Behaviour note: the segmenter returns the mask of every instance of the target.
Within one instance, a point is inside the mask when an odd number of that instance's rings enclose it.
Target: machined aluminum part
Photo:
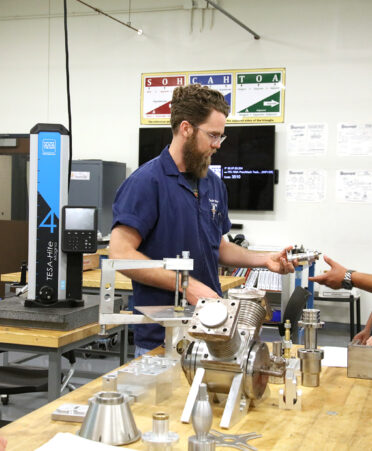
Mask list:
[[[147,446],[148,451],[168,451],[172,450],[173,445],[178,442],[179,438],[178,434],[169,430],[169,415],[163,412],[158,412],[153,415],[152,431],[149,431],[142,434],[142,440]]]
[[[283,376],[283,369],[279,371],[270,369],[270,354],[266,344],[259,341],[258,334],[266,313],[265,309],[259,304],[248,300],[200,299],[194,313],[189,331],[190,336],[201,338],[192,342],[182,355],[181,364],[186,377],[191,386],[190,392],[181,418],[183,422],[188,422],[191,414],[190,406],[195,402],[197,390],[201,381],[207,385],[208,391],[216,394],[227,395],[226,403],[219,427],[228,428],[246,414],[251,400],[258,400],[262,398],[267,385],[269,374],[278,377]]]
[[[270,369],[274,371],[283,371],[283,376],[279,377],[273,376],[269,376],[268,383],[278,384],[282,384],[285,382],[284,377],[285,373],[286,361],[283,355],[283,345],[282,341],[277,341],[272,343],[273,351],[271,357]]]
[[[239,360],[232,357],[230,361],[213,359],[209,354],[207,344],[202,341],[192,342],[182,357],[181,364],[187,380],[191,385],[194,378],[197,368],[206,368],[203,380],[208,386],[208,390],[215,393],[229,393],[230,388],[235,374],[243,373],[243,387],[245,395],[251,399],[257,400],[261,398],[265,390],[268,380],[270,369],[270,354],[268,349],[266,343],[249,340],[247,349],[241,355]]]
[[[285,378],[285,387],[279,390],[279,408],[287,410],[301,410],[302,404],[302,391],[299,389],[297,389],[297,374],[299,367],[299,363],[298,359],[290,358],[288,364],[286,371]]]
[[[110,374],[109,374],[102,376],[102,390],[105,391],[117,391],[117,381],[118,377],[117,373],[112,373]]]
[[[232,339],[226,342],[224,341],[220,342],[216,341],[208,341],[206,342],[209,353],[214,357],[219,358],[228,358],[235,354],[239,351],[241,344],[241,336],[239,331],[236,328]]]
[[[89,399],[89,407],[81,428],[78,433],[81,437],[111,445],[119,445],[128,444],[138,440],[141,434],[137,427],[132,413],[130,408],[129,401],[123,394],[116,392],[104,391],[96,394],[93,398]]]
[[[207,389],[207,385],[203,382],[199,387],[198,395],[192,411],[192,423],[196,436],[197,441],[202,442],[207,441],[208,434],[212,425],[213,419],[213,414],[211,406],[209,400]]]
[[[238,300],[233,300],[220,298],[216,299],[212,298],[203,298],[199,299],[194,312],[188,332],[192,337],[199,339],[203,339],[207,341],[216,341],[220,342],[225,341],[229,341],[234,335],[237,324],[237,318],[240,304]]]
[[[250,288],[244,287],[246,288],[233,288],[228,290],[228,296],[230,299],[249,300],[253,301],[257,303],[260,302],[265,295],[267,293],[263,290],[262,290],[255,288]]]
[[[237,434],[235,435],[222,433],[216,430],[211,429],[210,437],[216,441],[216,447],[225,447],[238,449],[243,450],[248,450],[257,451],[257,449],[249,444],[248,443],[249,440],[257,439],[263,436],[254,432],[250,433],[242,434]]]
[[[317,329],[324,327],[324,322],[320,322],[320,311],[317,309],[303,309],[302,320],[298,322],[298,326],[305,328],[304,341],[304,348],[298,349],[298,356],[301,362],[301,381],[303,386],[314,387],[319,386],[320,381],[321,361],[324,356],[324,351],[320,349],[317,349]]]
[[[301,251],[303,252],[298,252],[288,251],[287,254],[287,261],[289,262],[293,262],[294,260],[298,260],[298,262],[302,262],[306,261],[310,263],[316,260],[318,260],[321,253],[317,251],[305,250]]]
[[[244,380],[244,393],[251,399],[258,400],[262,397],[267,385],[269,374],[268,376],[268,371],[270,368],[270,354],[266,343],[253,341],[248,357]],[[266,372],[262,372],[261,370],[267,370]]]
[[[256,333],[258,333],[264,321],[266,315],[266,311],[264,307],[257,303],[251,300],[240,300],[240,309],[238,319],[238,325],[239,329],[250,327],[256,327]]]

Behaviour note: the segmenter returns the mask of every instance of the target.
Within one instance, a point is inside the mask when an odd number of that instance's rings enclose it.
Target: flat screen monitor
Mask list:
[[[275,125],[250,126],[227,126],[224,131],[228,138],[222,143],[221,147],[213,157],[210,168],[222,179],[226,186],[228,193],[228,206],[230,210],[267,211],[272,211],[274,207],[275,153]],[[165,146],[171,142],[172,136],[171,129],[166,127],[151,127],[147,128],[140,128],[139,145],[139,166],[157,156]]]

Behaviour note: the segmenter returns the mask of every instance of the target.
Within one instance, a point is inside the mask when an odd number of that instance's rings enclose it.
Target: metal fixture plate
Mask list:
[[[200,298],[195,308],[194,313],[188,333],[192,336],[199,339],[204,339],[207,341],[227,341],[231,339],[236,328],[237,322],[237,317],[240,306],[240,301],[235,299],[211,298]],[[210,315],[213,311],[213,307],[216,307],[217,314],[216,318],[212,318],[206,322],[211,325],[209,327],[201,322],[200,318],[207,317],[206,313]],[[221,323],[222,316],[226,319]],[[224,308],[221,308],[219,304],[223,304]],[[226,315],[222,315],[224,311],[226,311]],[[216,327],[212,326],[216,323]]]
[[[257,439],[263,436],[254,432],[250,433],[235,435],[222,433],[216,430],[211,429],[211,433],[208,437],[213,438],[216,442],[216,447],[223,447],[234,448],[242,450],[251,450],[256,451],[258,450],[247,442],[250,440]]]
[[[180,325],[186,321],[190,321],[194,313],[194,306],[186,306],[182,311],[175,310],[175,306],[136,306],[135,308],[141,313],[156,322],[160,322],[172,320],[173,321],[179,321]]]

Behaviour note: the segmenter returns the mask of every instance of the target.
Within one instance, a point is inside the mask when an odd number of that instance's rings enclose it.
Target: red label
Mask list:
[[[185,76],[173,76],[169,77],[151,77],[145,78],[145,86],[148,87],[159,87],[164,86],[162,87],[173,86],[183,86],[185,83]]]

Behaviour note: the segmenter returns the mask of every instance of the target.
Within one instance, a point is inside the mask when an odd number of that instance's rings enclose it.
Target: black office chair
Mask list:
[[[9,395],[25,393],[40,392],[48,392],[48,369],[41,369],[30,366],[24,367],[20,365],[9,365],[7,366],[0,367],[0,396],[2,405],[7,405],[9,401]],[[76,361],[74,351],[70,351],[63,354],[63,357],[67,358],[71,365],[67,375],[63,379],[63,375],[61,375],[61,381],[62,385],[61,392],[67,387],[71,390],[76,388],[69,382],[74,372]]]
[[[291,339],[293,343],[298,343],[298,322],[301,318],[303,309],[306,307],[306,303],[309,296],[310,296],[310,292],[306,289],[298,285],[293,292],[289,299],[284,313],[282,317],[282,321],[278,325],[279,333],[281,336],[285,336],[285,329],[284,325],[286,320],[290,320],[291,326]]]

